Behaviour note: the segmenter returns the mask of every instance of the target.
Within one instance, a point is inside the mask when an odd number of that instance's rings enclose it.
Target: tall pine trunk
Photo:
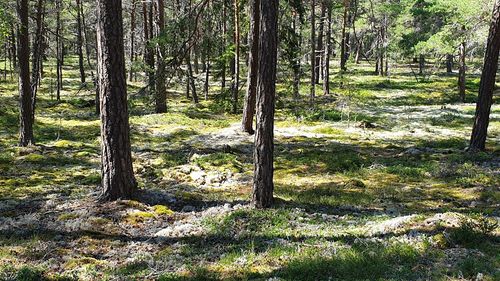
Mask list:
[[[349,16],[350,0],[344,0],[343,23],[342,27],[341,40],[341,49],[340,60],[341,58],[340,65],[341,71],[346,71],[347,55],[348,41],[347,28],[349,19],[348,14]]]
[[[35,40],[33,46],[32,64],[31,75],[31,84],[32,106],[31,105],[32,113],[32,119],[34,120],[36,105],[37,97],[37,93],[39,86],[41,78],[42,53],[43,37],[43,28],[43,23],[45,11],[45,4],[44,0],[37,0],[37,6],[36,19],[35,21],[36,25],[36,29]]]
[[[260,19],[260,0],[250,0],[250,25],[249,40],[250,44],[249,61],[249,67],[247,83],[247,89],[244,104],[242,123],[242,131],[246,132],[250,134],[254,134],[253,123],[255,113],[256,99],[257,81],[259,57],[258,58],[259,53]]]
[[[122,4],[120,0],[97,0],[97,26],[98,68],[101,109],[101,148],[102,200],[112,200],[130,198],[136,189],[137,185],[133,172],[131,152],[129,121],[128,117],[125,60],[124,54],[123,35]]]
[[[135,20],[136,14],[136,4],[137,4],[136,0],[132,0],[132,6],[130,14],[130,51],[129,58],[130,62],[129,77],[129,81],[133,82],[134,70],[135,47],[135,36],[136,18]]]
[[[320,77],[323,76],[323,71],[322,56],[324,53],[324,29],[326,18],[325,20],[326,9],[326,5],[325,0],[321,0],[321,6],[320,4],[321,10],[320,19],[318,32],[316,49],[315,60],[316,58],[315,65],[315,83],[319,85],[320,79]]]
[[[28,29],[29,21],[29,5],[28,0],[18,0],[17,5],[17,10],[19,22],[18,25],[17,38],[18,36],[17,52],[19,68],[19,84],[20,106],[20,129],[19,142],[20,146],[26,146],[34,144],[33,127],[33,123],[34,121],[32,113],[32,94],[30,82],[30,71],[29,60],[30,56],[29,39],[29,33]]]
[[[494,89],[495,85],[496,74],[498,67],[498,61],[500,49],[500,0],[497,0],[494,7],[492,20],[490,28],[483,69],[481,79],[478,99],[476,107],[475,119],[469,147],[469,151],[485,150],[487,133]]]
[[[158,43],[156,47],[156,68],[154,80],[155,84],[155,109],[156,113],[164,113],[167,111],[166,94],[165,73],[166,69],[164,54],[165,56],[165,48],[162,43]],[[163,32],[165,23],[164,16],[164,0],[156,0],[155,4],[156,10],[156,22],[155,26],[156,36],[160,36]]]
[[[56,0],[56,35],[55,33],[56,41],[56,81],[56,95],[58,102],[60,99],[60,93],[62,89],[62,65],[61,61],[62,49],[61,40],[62,42],[61,35],[61,22],[60,18],[61,10],[61,1],[63,0]]]
[[[260,20],[261,26],[260,30],[259,51],[259,68],[258,75],[256,127],[254,155],[254,177],[252,197],[252,204],[257,208],[265,208],[270,207],[273,203],[273,193],[274,187],[273,182],[274,120],[275,103],[276,81],[277,49],[278,45],[278,0],[266,0],[260,2],[260,9],[261,15]]]
[[[234,33],[233,37],[235,49],[234,62],[234,66],[232,90],[232,100],[233,98],[232,111],[235,115],[238,111],[238,100],[239,90],[240,68],[239,64],[240,60],[240,36],[239,13],[239,0],[234,0]]]
[[[311,46],[311,71],[310,92],[310,99],[311,103],[314,101],[315,97],[315,86],[316,76],[315,78],[316,72],[315,73],[316,64],[316,60],[315,58],[316,54],[316,50],[315,46],[316,42],[315,25],[315,8],[316,4],[315,0],[311,0],[311,36],[310,40]]]
[[[82,30],[81,11],[81,0],[76,0],[77,16],[77,49],[79,64],[80,75],[81,83],[84,84],[86,80],[85,75],[84,65],[83,48],[83,34]]]
[[[323,94],[325,95],[329,95],[330,93],[330,73],[329,68],[330,56],[330,52],[331,48],[330,43],[332,27],[331,21],[332,19],[332,15],[331,6],[330,4],[327,8],[328,12],[327,13],[327,17],[325,21],[326,25],[326,29],[324,49],[323,58]]]
[[[462,42],[460,46],[460,52],[459,69],[458,84],[460,101],[465,103],[466,87],[466,76],[465,78],[466,72],[466,42]]]

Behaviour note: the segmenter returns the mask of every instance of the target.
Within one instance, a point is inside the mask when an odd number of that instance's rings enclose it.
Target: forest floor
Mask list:
[[[268,210],[253,210],[249,205],[252,177],[252,137],[238,132],[240,116],[223,113],[229,103],[214,85],[210,100],[195,106],[185,98],[181,87],[169,93],[169,114],[152,114],[152,99],[138,93],[142,83],[130,83],[129,92],[134,166],[140,189],[135,199],[108,203],[97,203],[99,176],[99,121],[94,112],[92,90],[80,90],[78,72],[71,66],[65,67],[65,86],[61,102],[56,102],[53,93],[53,72],[47,73],[38,97],[35,131],[36,147],[17,148],[17,81],[0,81],[0,280],[475,280],[500,280],[500,105],[493,105],[487,152],[473,155],[464,152],[471,129],[479,78],[469,76],[467,104],[457,103],[455,75],[429,76],[425,82],[416,82],[409,69],[395,68],[390,78],[374,76],[365,65],[359,65],[342,77],[333,77],[331,97],[318,96],[314,107],[307,104],[307,81],[303,81],[303,102],[293,102],[288,83],[279,83],[276,120],[275,165],[275,207]]]

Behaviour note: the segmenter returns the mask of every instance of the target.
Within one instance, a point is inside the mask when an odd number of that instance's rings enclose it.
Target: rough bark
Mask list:
[[[485,148],[491,108],[492,103],[493,93],[495,86],[496,73],[498,68],[498,63],[500,48],[500,0],[497,0],[494,7],[492,20],[490,28],[486,51],[484,60],[484,64],[481,79],[479,93],[476,109],[474,124],[469,147],[469,151],[485,150]]]
[[[255,138],[254,159],[254,178],[252,198],[252,204],[257,208],[265,208],[270,207],[273,203],[273,192],[274,188],[273,181],[274,120],[276,81],[277,47],[278,47],[277,25],[278,21],[278,0],[267,0],[260,2],[261,20],[259,47],[259,66],[257,96],[257,111],[256,118],[257,122]]]
[[[18,36],[17,52],[19,71],[20,118],[20,131],[19,142],[20,146],[26,146],[34,144],[33,128],[32,101],[32,94],[30,82],[30,72],[29,59],[30,55],[29,40],[29,33],[28,29],[29,21],[29,7],[28,0],[18,0],[17,5],[17,10],[19,22],[18,25],[17,38]]]
[[[121,198],[130,198],[137,186],[133,171],[132,164],[129,123],[128,119],[127,96],[123,35],[122,5],[121,0],[97,0],[97,32],[99,84],[101,107],[101,154],[102,192],[101,199],[106,200],[115,200]]]
[[[255,112],[257,83],[258,65],[259,59],[258,55],[259,53],[260,11],[260,0],[250,0],[250,25],[249,40],[250,44],[249,61],[249,67],[247,83],[247,89],[244,104],[242,123],[241,130],[250,134],[254,134],[253,123]]]

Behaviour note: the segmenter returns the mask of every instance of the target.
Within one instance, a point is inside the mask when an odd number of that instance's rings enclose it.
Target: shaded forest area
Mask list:
[[[500,0],[31,0],[5,0],[0,3],[0,223],[0,280],[489,280],[500,280],[500,106],[496,83],[500,50]]]

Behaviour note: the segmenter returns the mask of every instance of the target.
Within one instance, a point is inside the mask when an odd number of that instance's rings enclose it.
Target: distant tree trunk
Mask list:
[[[17,60],[16,35],[14,25],[13,23],[11,26],[11,38],[10,36],[11,44],[11,52],[13,55],[13,68],[16,69],[18,68]]]
[[[323,94],[325,95],[329,95],[330,93],[330,73],[329,69],[330,53],[330,48],[331,50],[330,43],[332,27],[331,24],[332,15],[331,6],[329,5],[327,9],[328,9],[326,21],[326,32],[324,48],[323,61],[323,69],[324,73],[323,78]]]
[[[150,2],[143,2],[143,18],[144,44],[145,42],[144,51],[144,61],[146,65],[146,73],[148,77],[148,83],[149,93],[154,96],[155,90],[155,80],[154,76],[155,62],[155,58],[154,49],[151,45],[151,40],[153,37],[153,4]]]
[[[134,72],[134,68],[133,63],[134,65],[135,45],[135,35],[136,19],[135,21],[136,13],[136,0],[132,0],[132,6],[130,14],[130,62],[129,77],[129,81],[133,81]]]
[[[208,15],[207,16],[207,25],[208,27],[206,31],[208,34],[207,39],[206,37],[207,42],[207,46],[204,50],[205,55],[204,56],[204,67],[203,71],[205,72],[204,91],[205,100],[208,100],[209,90],[210,67],[211,67],[210,62],[211,58],[210,54],[211,54],[212,43],[211,38],[212,32],[211,27],[212,29],[212,16],[210,13],[211,11],[210,7],[211,1],[209,0],[207,9],[210,11]]]
[[[419,58],[418,63],[419,61],[419,75],[423,75],[424,73],[425,63],[425,59],[424,55],[420,55]]]
[[[275,100],[276,84],[276,71],[278,39],[278,0],[266,0],[260,2],[261,22],[259,46],[259,65],[258,78],[257,101],[257,122],[255,139],[254,158],[254,178],[252,198],[252,204],[257,208],[265,208],[270,207],[273,203],[273,179],[274,123]]]
[[[242,123],[242,131],[246,132],[250,134],[254,134],[253,123],[255,113],[256,99],[258,67],[259,59],[258,55],[259,55],[260,17],[260,0],[251,0],[249,4],[250,6],[250,25],[249,40],[250,44],[249,61],[249,67],[247,83],[247,89],[244,104]]]
[[[466,42],[462,42],[460,46],[460,54],[459,71],[458,84],[460,101],[465,103],[466,87],[466,76],[465,78],[466,72]]]
[[[29,40],[29,31],[28,27],[29,23],[29,4],[28,0],[17,0],[17,10],[19,22],[18,31],[17,30],[18,44],[17,52],[19,67],[19,84],[20,106],[20,137],[19,142],[20,146],[26,146],[34,144],[33,127],[33,123],[34,121],[32,113],[32,94],[30,82],[30,72],[29,59],[30,55]]]
[[[323,65],[321,61],[322,60],[322,56],[324,53],[324,31],[325,21],[326,5],[325,0],[320,0],[321,2],[320,8],[321,10],[319,25],[317,40],[317,44],[315,56],[316,61],[315,62],[315,83],[319,85],[320,77],[321,76],[323,76]]]
[[[446,59],[446,63],[447,73],[450,74],[452,73],[453,69],[453,58],[454,58],[452,54],[447,54]]]
[[[360,63],[360,59],[363,47],[363,38],[361,38],[358,43],[357,46],[356,52],[355,63],[358,64]]]
[[[42,51],[43,37],[43,20],[45,12],[45,4],[44,0],[37,0],[36,24],[36,28],[35,41],[33,45],[32,66],[31,79],[31,83],[32,107],[31,105],[32,113],[32,119],[34,120],[36,106],[37,94],[41,78]]]
[[[56,35],[55,33],[56,41],[56,93],[56,97],[59,102],[60,98],[60,93],[62,89],[62,66],[61,62],[62,48],[61,43],[62,39],[60,38],[61,36],[61,31],[60,33],[61,27],[60,17],[61,9],[61,0],[57,0],[55,1],[56,9]]]
[[[348,16],[349,14],[350,0],[344,0],[343,5],[344,3],[343,21],[341,37],[341,52],[340,57],[341,55],[340,67],[342,71],[346,71],[347,70],[346,66],[347,60],[347,50],[348,46],[347,27],[349,19]]]
[[[126,199],[131,197],[137,186],[133,171],[131,154],[130,133],[128,116],[126,76],[123,39],[122,0],[97,0],[97,25],[98,59],[101,108],[101,148],[102,192],[101,199],[106,200]]]
[[[316,61],[316,57],[315,59],[316,53],[315,46],[316,42],[315,25],[315,10],[316,4],[315,0],[311,0],[311,54],[311,71],[310,92],[310,99],[311,103],[314,101],[315,97],[315,81],[316,81],[315,77],[316,71],[315,73],[316,64],[315,66]]]
[[[199,99],[197,93],[195,84],[195,80],[193,74],[193,69],[191,61],[191,57],[189,54],[186,58],[186,61],[188,73],[188,87],[192,88],[191,89],[193,100],[194,103],[197,104],[199,103]]]
[[[293,72],[293,96],[295,101],[298,101],[300,95],[300,91],[301,69],[301,61],[299,57],[298,56],[294,59]],[[297,13],[294,14],[293,23],[293,32],[299,36],[300,38],[300,31],[297,31],[297,25],[298,21],[300,23]],[[300,42],[303,40],[299,39],[298,41],[300,45]]]
[[[76,0],[77,16],[77,50],[79,61],[79,67],[80,73],[81,83],[84,84],[86,80],[85,77],[84,62],[83,51],[83,35],[82,31],[81,12],[81,0]]]
[[[223,39],[222,46],[222,51],[223,55],[226,51],[227,43],[227,33],[226,14],[227,14],[226,9],[226,0],[223,0],[222,3],[223,7],[222,8],[222,35]],[[226,61],[224,61],[221,71],[221,89],[223,93],[225,91],[226,83]]]
[[[239,14],[239,0],[234,0],[234,43],[235,47],[234,66],[234,73],[233,77],[232,94],[233,100],[232,111],[235,115],[238,111],[238,105],[239,83],[239,76],[240,68],[239,64],[240,60],[240,37]]]
[[[489,119],[491,109],[493,93],[495,86],[496,73],[498,68],[498,60],[500,49],[500,0],[497,0],[493,12],[493,18],[491,23],[481,79],[477,104],[474,124],[469,147],[470,151],[484,150],[486,142]]]
[[[165,113],[167,110],[166,96],[165,73],[165,48],[162,43],[158,43],[156,47],[156,52],[157,56],[156,61],[156,74],[154,78],[155,86],[155,109],[156,113]],[[156,36],[160,36],[164,29],[165,24],[164,15],[164,0],[156,0],[155,4],[156,12]]]

